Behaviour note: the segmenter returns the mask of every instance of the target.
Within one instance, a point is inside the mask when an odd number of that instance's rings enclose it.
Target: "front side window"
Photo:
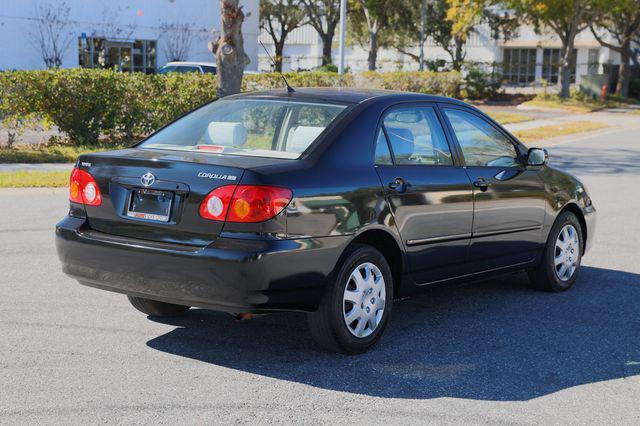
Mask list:
[[[516,167],[520,165],[516,149],[512,142],[496,128],[485,120],[473,114],[459,110],[451,109],[445,109],[445,114],[453,129],[463,154],[467,166],[502,167]]]
[[[138,147],[145,148],[182,150],[250,156],[257,156],[294,159],[299,157],[304,150],[346,109],[345,105],[260,99],[223,99],[211,103],[189,114],[154,134]]]
[[[395,109],[388,113],[383,121],[383,126],[394,156],[396,164],[447,165],[453,165],[452,156],[446,138],[433,108],[429,107],[405,107]]]

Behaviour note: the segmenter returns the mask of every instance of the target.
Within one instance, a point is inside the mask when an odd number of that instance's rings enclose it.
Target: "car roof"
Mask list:
[[[185,61],[174,61],[166,63],[165,66],[201,66],[199,65],[206,66],[215,66],[217,65],[213,62],[205,62]]]
[[[295,92],[290,93],[283,89],[249,92],[230,96],[234,98],[259,97],[278,97],[291,99],[308,100],[314,100],[326,102],[337,102],[353,104],[361,103],[370,99],[379,98],[397,98],[398,101],[410,101],[445,102],[466,105],[468,104],[458,100],[446,97],[417,93],[397,91],[347,88],[295,88]]]

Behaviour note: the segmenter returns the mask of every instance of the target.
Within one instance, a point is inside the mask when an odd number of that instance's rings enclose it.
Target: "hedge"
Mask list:
[[[69,69],[38,71],[10,71],[0,72],[0,117],[3,127],[16,133],[38,121],[44,120],[54,125],[76,145],[94,145],[103,134],[113,140],[119,139],[130,140],[152,132],[183,114],[215,98],[218,77],[208,74],[189,74],[147,75],[138,73],[128,74],[105,70],[78,69]],[[302,72],[284,74],[293,87],[353,87],[401,90],[450,96],[459,95],[463,82],[459,72],[395,72],[383,73],[369,72],[341,76],[332,72]],[[280,75],[272,73],[246,75],[243,81],[243,91],[271,89],[284,87]]]

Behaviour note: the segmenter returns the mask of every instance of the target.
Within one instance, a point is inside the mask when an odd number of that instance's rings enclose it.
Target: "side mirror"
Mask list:
[[[545,166],[548,162],[548,153],[546,149],[536,148],[532,148],[528,150],[527,159],[527,165],[532,166]]]

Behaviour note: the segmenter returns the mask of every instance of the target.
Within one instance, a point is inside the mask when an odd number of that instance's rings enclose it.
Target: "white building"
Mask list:
[[[63,22],[56,25],[63,50],[61,57],[62,67],[114,67],[123,71],[153,72],[170,60],[171,49],[167,39],[170,34],[174,41],[180,37],[192,41],[182,60],[214,62],[215,58],[208,48],[208,42],[213,39],[211,31],[220,29],[220,1],[214,0],[0,0],[0,69],[41,69],[46,67],[39,45],[40,38],[38,34],[47,11],[57,11]],[[257,70],[259,24],[258,0],[246,0],[241,3],[247,16],[243,25],[245,49],[251,60],[247,70]],[[166,32],[167,27],[175,30]],[[175,28],[189,28],[184,30]]]
[[[530,85],[539,84],[544,80],[550,83],[556,83],[558,78],[558,62],[561,45],[559,38],[551,33],[540,35],[536,34],[531,27],[522,26],[517,37],[509,41],[495,40],[492,36],[488,25],[481,25],[471,36],[465,46],[466,61],[488,64],[497,64],[506,84],[519,85]],[[603,73],[606,67],[619,64],[619,54],[601,46],[588,29],[577,35],[575,46],[575,62],[572,66],[572,74],[575,82],[579,83],[583,75]],[[283,70],[313,69],[321,64],[322,52],[321,40],[311,26],[307,25],[293,31],[288,37],[285,44]],[[389,49],[380,49],[377,62],[377,69],[382,71],[403,70],[415,70],[419,67],[416,60],[395,50]],[[345,63],[353,71],[362,71],[367,69],[367,50],[357,45],[347,46]],[[425,59],[451,61],[449,54],[429,39],[425,44]],[[263,31],[259,39],[269,48],[273,49],[273,43],[269,35]],[[260,70],[266,70],[271,68],[265,54],[260,54]],[[338,63],[338,33],[334,40],[334,63]],[[419,49],[415,46],[410,52],[417,54]]]

